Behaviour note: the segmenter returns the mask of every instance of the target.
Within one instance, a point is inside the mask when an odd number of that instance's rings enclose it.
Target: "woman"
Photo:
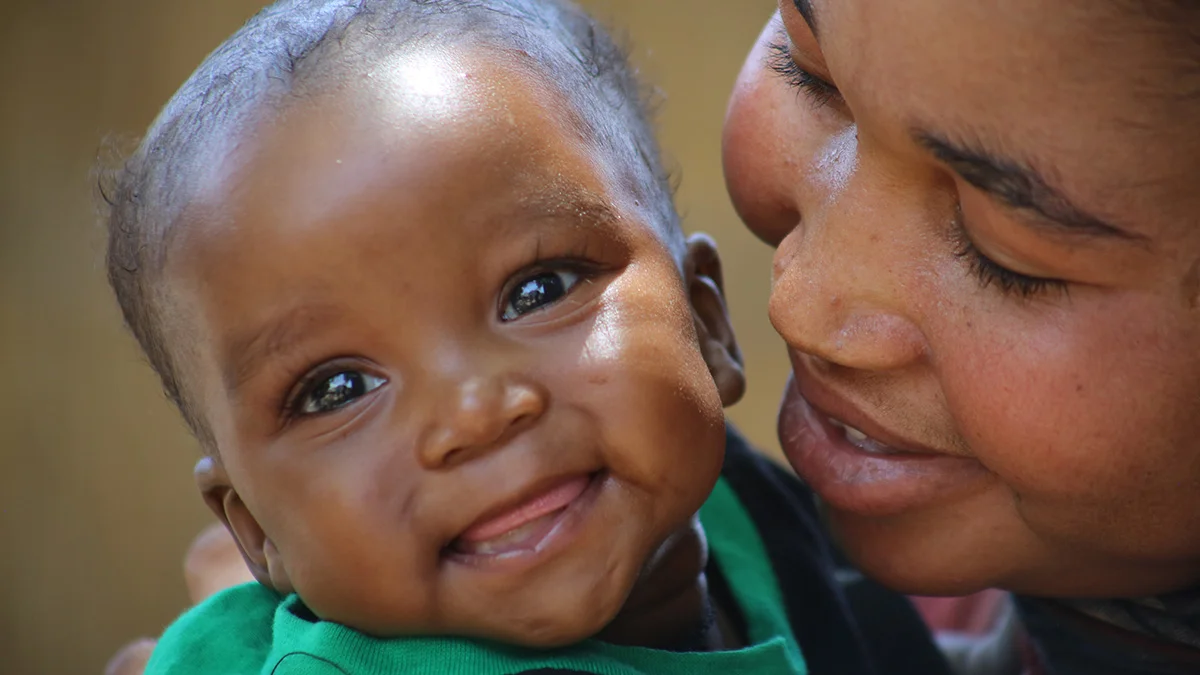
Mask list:
[[[1200,189],[1200,4],[1190,0],[784,0],[753,49],[733,95],[725,132],[725,169],[732,199],[749,229],[777,248],[770,319],[790,347],[795,376],[784,397],[779,432],[787,457],[826,502],[832,527],[849,556],[868,575],[899,592],[960,595],[991,587],[1012,590],[1045,669],[1055,673],[1200,673]]]
[[[954,595],[997,586],[1016,592],[1024,620],[1054,673],[1200,672],[1200,359],[1200,4],[1193,2],[922,0],[781,0],[778,13],[755,46],[734,93],[725,132],[725,170],[732,199],[749,229],[776,248],[770,319],[789,346],[795,373],[780,412],[779,435],[791,463],[827,504],[832,526],[850,557],[869,575],[897,591]]]

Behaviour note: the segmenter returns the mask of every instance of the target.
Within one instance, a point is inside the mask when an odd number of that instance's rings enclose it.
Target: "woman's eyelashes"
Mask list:
[[[560,301],[571,292],[583,277],[582,271],[563,267],[540,270],[522,275],[504,292],[500,309],[500,320],[506,322],[514,321],[529,314],[549,307]]]
[[[792,55],[790,46],[785,33],[768,45],[767,66],[790,86],[802,92],[819,108],[841,99],[841,94],[836,86],[799,66]]]
[[[1051,292],[1067,293],[1069,289],[1068,283],[1064,280],[1026,275],[1006,268],[985,255],[973,242],[963,225],[959,222],[954,225],[953,236],[955,247],[955,256],[965,261],[972,275],[976,277],[983,288],[994,287],[1000,290],[1005,296],[1018,296],[1026,299],[1044,295]]]
[[[317,372],[305,378],[299,386],[297,392],[286,407],[291,416],[298,417],[317,415],[333,412],[346,406],[386,384],[387,379],[351,368],[333,368]]]
[[[985,255],[973,242],[962,225],[960,212],[954,230],[955,255],[968,263],[971,272],[984,288],[995,287],[1004,294],[1030,298],[1055,291],[1066,293],[1069,289],[1068,283],[1063,280],[1026,275],[1006,268]],[[800,91],[818,108],[841,101],[842,95],[836,85],[815,75],[798,64],[792,54],[789,38],[783,31],[768,47],[767,66],[790,86]]]

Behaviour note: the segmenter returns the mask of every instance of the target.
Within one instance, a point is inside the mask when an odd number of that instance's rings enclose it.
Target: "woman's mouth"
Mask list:
[[[539,552],[567,526],[573,515],[589,502],[599,482],[599,474],[587,474],[566,478],[509,507],[483,517],[452,541],[446,550],[457,558],[479,563],[523,556]]]
[[[977,488],[990,474],[976,459],[934,450],[917,444],[894,440],[881,430],[873,435],[814,405],[801,392],[794,376],[786,390],[779,417],[779,436],[784,453],[795,470],[831,508],[866,516],[888,516],[923,507]],[[891,444],[876,437],[884,436]]]
[[[860,430],[831,417],[827,417],[828,424],[841,431],[846,441],[868,454],[879,455],[895,455],[901,452],[872,438]]]

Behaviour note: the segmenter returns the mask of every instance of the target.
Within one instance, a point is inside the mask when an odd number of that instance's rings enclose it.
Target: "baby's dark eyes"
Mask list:
[[[506,322],[515,320],[530,313],[554,304],[567,295],[576,285],[582,276],[577,272],[567,269],[541,271],[519,278],[503,298],[500,314],[501,320]]]
[[[331,413],[347,406],[387,384],[387,379],[353,367],[353,363],[343,363],[339,366],[335,364],[316,369],[298,384],[284,406],[288,416],[298,418]],[[500,319],[504,322],[511,322],[554,305],[570,294],[586,274],[584,270],[573,270],[565,265],[557,269],[544,269],[519,275],[506,288],[501,298]]]
[[[295,415],[315,415],[332,412],[345,406],[386,384],[386,379],[356,370],[348,369],[328,375],[316,375],[303,386],[291,407]]]

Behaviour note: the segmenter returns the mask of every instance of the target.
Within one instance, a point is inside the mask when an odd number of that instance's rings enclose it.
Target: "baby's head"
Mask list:
[[[229,526],[257,578],[283,592],[295,590],[318,616],[378,634],[456,633],[532,645],[563,644],[598,633],[621,612],[670,601],[663,586],[642,597],[638,580],[700,574],[704,548],[693,517],[720,473],[724,438],[722,406],[740,397],[743,376],[722,300],[719,261],[707,238],[683,239],[633,75],[620,51],[594,21],[572,6],[539,0],[300,0],[280,2],[258,15],[210,56],[167,105],[111,192],[109,273],[127,321],[207,452],[196,473],[206,501]]]

